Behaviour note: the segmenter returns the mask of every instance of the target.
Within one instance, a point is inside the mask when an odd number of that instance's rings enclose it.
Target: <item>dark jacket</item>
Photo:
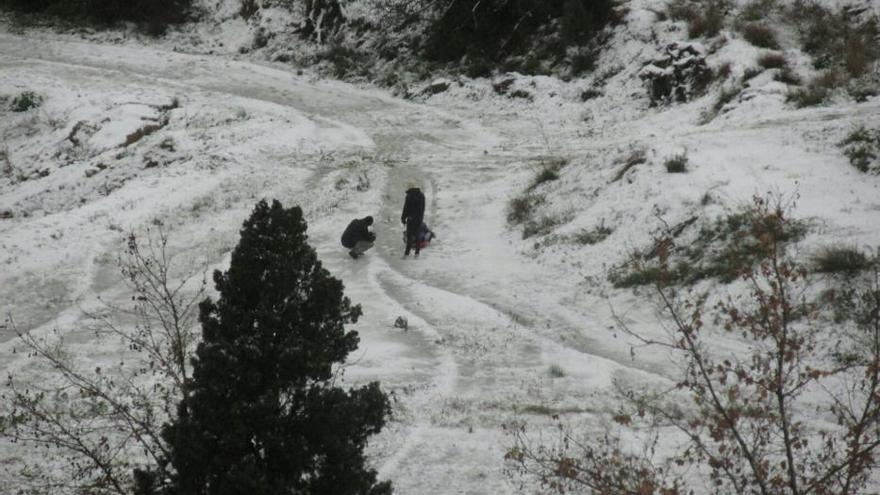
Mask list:
[[[406,191],[406,196],[401,219],[401,223],[408,223],[408,219],[417,226],[420,226],[424,218],[425,202],[425,195],[416,187]]]
[[[369,225],[366,218],[360,219],[356,219],[350,222],[342,235],[341,240],[342,245],[347,248],[353,248],[358,241],[368,241],[372,242],[375,238],[374,234],[368,230]]]

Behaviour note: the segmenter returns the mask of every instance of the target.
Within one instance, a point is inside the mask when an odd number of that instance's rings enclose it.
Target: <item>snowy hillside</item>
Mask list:
[[[538,443],[554,444],[556,420],[593,438],[612,428],[621,388],[664,391],[680,376],[677,354],[643,346],[620,327],[658,340],[666,334],[650,284],[625,286],[634,253],[647,256],[660,236],[675,230],[678,246],[697,245],[704,229],[752,204],[753,197],[779,199],[807,229],[788,249],[804,262],[829,247],[854,247],[868,255],[880,245],[880,136],[864,171],[853,165],[843,142],[861,128],[880,133],[880,63],[875,59],[866,74],[831,89],[822,104],[799,107],[790,95],[821,76],[791,25],[778,21],[778,49],[758,48],[731,27],[708,39],[688,39],[685,23],[665,16],[666,2],[633,0],[587,76],[570,80],[513,73],[475,79],[453,74],[409,83],[405,100],[380,87],[322,79],[320,67],[302,67],[316,47],[296,41],[290,27],[299,20],[281,8],[265,9],[248,21],[241,19],[237,0],[204,3],[211,17],[154,41],[126,32],[71,34],[0,27],[0,308],[19,328],[52,339],[62,336],[82,369],[113,368],[129,354],[116,340],[95,337],[85,313],[102,301],[123,304],[131,298],[115,264],[129,232],[167,231],[171,253],[188,264],[225,269],[242,223],[258,200],[276,198],[286,206],[301,205],[309,225],[309,240],[330,272],[344,281],[347,296],[363,306],[360,347],[344,372],[346,385],[378,380],[393,397],[393,419],[369,444],[370,462],[401,494],[538,492],[540,479],[510,474],[506,455],[515,442],[508,426],[524,422]],[[648,90],[651,61],[661,73],[664,56],[672,68],[701,62],[714,77],[685,101],[654,104]],[[429,200],[425,218],[439,238],[416,259],[404,258],[400,212],[408,184],[419,184]],[[27,355],[8,321],[0,330],[0,369],[21,383],[41,383],[52,371]],[[351,218],[373,215],[377,246],[355,262],[339,244],[339,235]],[[24,444],[0,440],[0,487],[23,487],[19,468],[43,455]],[[680,255],[692,270],[680,291],[708,291],[712,299],[746,294],[747,285],[736,277],[728,284],[713,272],[692,274],[699,261]],[[734,354],[743,350],[739,336],[717,335],[717,348]],[[709,482],[692,473],[698,493],[713,493]],[[797,87],[779,76],[788,69],[805,82]],[[67,461],[55,457],[41,466],[51,473]],[[834,283],[817,275],[811,294]],[[785,63],[759,62],[770,53],[784,56]],[[265,44],[253,45],[257,34],[273,33]],[[400,315],[408,321],[406,330],[393,325]],[[866,494],[880,487],[876,472]],[[16,112],[22,94],[31,104]]]

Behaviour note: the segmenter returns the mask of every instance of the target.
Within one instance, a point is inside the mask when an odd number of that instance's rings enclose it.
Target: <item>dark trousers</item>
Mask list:
[[[416,219],[408,218],[406,225],[406,246],[404,255],[408,255],[414,246],[415,254],[419,254],[420,248],[420,244],[418,239],[420,227],[422,223],[422,219]]]

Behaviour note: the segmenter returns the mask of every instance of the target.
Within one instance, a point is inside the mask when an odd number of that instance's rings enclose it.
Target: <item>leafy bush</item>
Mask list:
[[[740,29],[744,39],[753,45],[758,47],[770,49],[778,49],[779,45],[775,33],[771,28],[759,23],[745,23]]]
[[[703,12],[697,11],[695,15],[689,19],[688,26],[688,34],[690,38],[713,37],[717,35],[723,27],[725,16],[721,5],[717,2],[710,2]]]
[[[852,274],[866,269],[870,264],[868,257],[856,247],[826,247],[812,258],[813,271],[824,273],[843,273]]]
[[[848,157],[851,164],[862,172],[869,173],[880,174],[880,129],[876,129],[872,130],[862,126],[855,129],[842,141],[838,145],[844,149],[844,154]]]
[[[686,153],[682,153],[670,157],[665,160],[664,165],[668,173],[682,173],[686,172],[687,168],[688,161],[688,157]]]
[[[32,91],[25,91],[13,98],[10,105],[10,109],[14,112],[25,112],[34,108],[37,108],[42,105],[44,98]]]

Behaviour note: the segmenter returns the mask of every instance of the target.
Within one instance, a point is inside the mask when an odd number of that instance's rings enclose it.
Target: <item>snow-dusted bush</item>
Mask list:
[[[853,274],[866,269],[870,266],[870,261],[867,255],[861,250],[856,247],[851,246],[847,247],[826,247],[820,251],[811,258],[814,272],[827,273],[838,273]]]
[[[128,21],[142,23],[152,32],[159,33],[169,24],[182,22],[188,18],[194,0],[0,0],[0,8],[21,12],[45,14],[61,17],[67,20],[83,20],[110,23],[121,21]]]
[[[336,382],[339,366],[358,345],[359,335],[344,326],[356,322],[362,310],[343,295],[343,285],[322,266],[314,249],[307,243],[306,224],[300,207],[285,208],[277,201],[259,203],[243,227],[240,241],[232,253],[228,271],[213,273],[218,299],[207,299],[198,306],[203,338],[192,361],[192,378],[188,383],[189,394],[181,404],[176,419],[162,431],[170,446],[169,460],[174,469],[169,492],[162,487],[162,476],[151,477],[159,486],[143,486],[143,493],[210,494],[233,493],[271,494],[292,493],[318,493],[383,495],[392,493],[390,484],[377,482],[376,472],[368,467],[363,451],[368,437],[381,430],[391,410],[388,399],[376,381],[362,387],[341,388]]]
[[[647,85],[652,105],[687,101],[702,94],[713,79],[713,72],[706,62],[706,49],[698,43],[675,42],[666,46],[662,55],[649,63],[640,71],[639,76]]]
[[[668,173],[683,173],[687,171],[687,166],[689,161],[688,157],[686,153],[681,153],[672,156],[668,158],[664,161],[664,167]]]
[[[660,233],[654,246],[640,253],[636,253],[620,267],[609,274],[609,280],[617,287],[627,287],[654,283],[661,275],[665,285],[692,284],[707,278],[716,278],[722,282],[729,283],[747,273],[771,254],[771,248],[781,248],[802,238],[806,234],[808,226],[806,222],[790,218],[781,206],[769,207],[768,199],[755,197],[752,203],[738,210],[705,223],[693,234],[689,228],[698,218],[693,217]],[[773,237],[775,246],[767,245],[764,240]],[[661,265],[660,253],[665,253],[665,266]]]
[[[14,97],[11,101],[10,108],[13,112],[25,112],[34,108],[41,106],[44,100],[44,97],[32,91],[25,91]]]
[[[788,92],[786,96],[786,102],[794,103],[797,108],[801,108],[823,104],[829,97],[832,93],[834,89],[839,87],[845,83],[845,77],[841,69],[836,68],[832,68],[824,71],[812,79],[806,87],[793,90]]]
[[[394,42],[403,44],[410,50],[433,62],[446,63],[462,62],[467,73],[473,76],[489,76],[494,69],[530,73],[548,72],[552,66],[563,63],[585,70],[592,68],[594,55],[592,50],[569,50],[569,48],[588,47],[597,34],[615,18],[615,3],[611,0],[465,0],[453,2],[435,2],[427,0],[384,0],[379,3],[384,22],[393,32],[404,26],[413,28],[409,33],[401,32]]]

